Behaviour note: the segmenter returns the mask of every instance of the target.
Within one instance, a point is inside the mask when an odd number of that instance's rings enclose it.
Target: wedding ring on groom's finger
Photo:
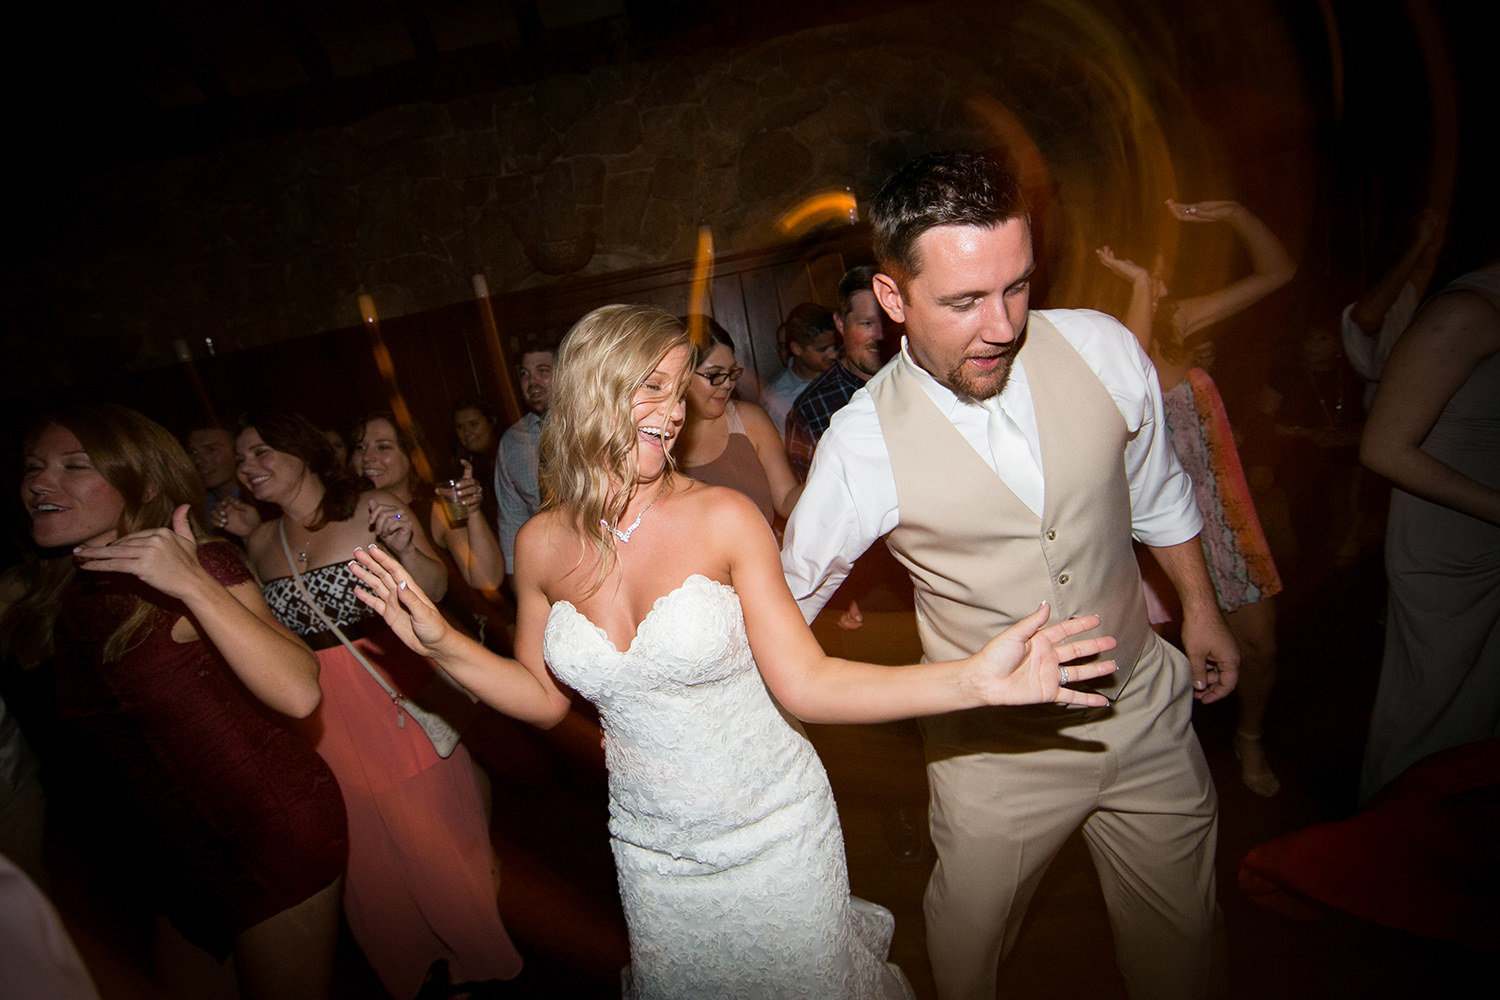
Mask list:
[[[1067,685],[1070,681],[1069,673],[1066,667],[1060,667],[1060,685]]]

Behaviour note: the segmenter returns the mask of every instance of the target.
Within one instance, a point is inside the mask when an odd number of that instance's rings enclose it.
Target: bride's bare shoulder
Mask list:
[[[683,492],[682,498],[690,508],[693,515],[713,524],[719,529],[764,527],[769,532],[769,527],[759,509],[746,494],[729,487],[710,485],[696,481],[690,481],[691,487]]]

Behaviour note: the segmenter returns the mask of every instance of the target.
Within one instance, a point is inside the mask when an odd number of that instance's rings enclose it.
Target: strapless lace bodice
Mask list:
[[[888,911],[849,897],[842,838],[825,772],[809,742],[772,701],[751,655],[737,593],[729,586],[695,575],[656,602],[627,650],[620,650],[570,603],[553,605],[544,637],[545,657],[556,676],[599,706],[610,776],[610,829],[633,952],[626,996],[643,998],[865,998],[910,996],[903,977],[884,961],[894,923]]]

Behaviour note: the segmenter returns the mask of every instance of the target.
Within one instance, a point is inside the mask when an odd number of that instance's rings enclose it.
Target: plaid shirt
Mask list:
[[[800,481],[806,479],[817,442],[828,427],[834,413],[841,409],[866,382],[850,372],[843,363],[839,361],[817,377],[797,398],[787,419],[785,431],[785,443],[790,465]]]

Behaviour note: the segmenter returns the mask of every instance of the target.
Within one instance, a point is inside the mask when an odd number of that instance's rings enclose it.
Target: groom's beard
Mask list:
[[[999,357],[1000,363],[993,371],[981,374],[974,371],[966,364],[968,357],[959,361],[947,374],[946,385],[960,397],[979,402],[1000,394],[1006,386],[1013,362],[1023,342],[1024,337],[1018,337],[992,353],[975,356],[982,357]]]

